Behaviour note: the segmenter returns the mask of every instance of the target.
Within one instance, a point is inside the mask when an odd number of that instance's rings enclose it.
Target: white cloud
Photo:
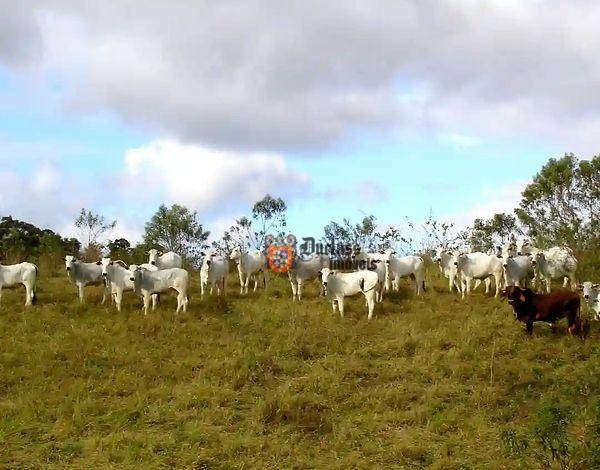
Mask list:
[[[281,155],[275,154],[221,151],[192,145],[184,145],[171,140],[159,140],[142,147],[129,150],[125,153],[122,181],[129,198],[156,198],[157,194],[164,196],[165,202],[180,203],[199,211],[200,214],[215,217],[222,217],[224,213],[229,213],[247,209],[250,205],[268,193],[286,199],[299,195],[308,188],[309,180],[307,175],[291,168]]]

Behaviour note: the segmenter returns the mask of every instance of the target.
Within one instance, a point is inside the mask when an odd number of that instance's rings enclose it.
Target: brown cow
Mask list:
[[[527,333],[532,335],[534,321],[542,321],[550,323],[554,329],[556,322],[566,316],[569,326],[568,330],[572,334],[583,334],[582,323],[580,317],[580,306],[581,302],[578,294],[567,290],[559,290],[546,294],[537,294],[529,289],[524,289],[514,286],[508,286],[502,293],[502,297],[507,298],[509,303],[513,308],[516,319],[525,323]]]

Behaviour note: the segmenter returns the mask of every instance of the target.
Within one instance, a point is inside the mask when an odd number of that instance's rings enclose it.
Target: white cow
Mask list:
[[[155,266],[159,269],[182,268],[182,257],[178,254],[171,251],[164,253],[156,249],[152,249],[148,251],[149,259],[148,263]]]
[[[265,255],[259,250],[253,250],[248,252],[244,252],[241,247],[235,247],[230,254],[230,259],[234,261],[237,265],[240,283],[240,294],[247,294],[248,292],[249,283],[251,276],[254,280],[254,291],[256,291],[258,284],[258,274],[262,272],[263,278],[263,283],[266,290],[268,282],[267,265],[266,266],[267,260]]]
[[[455,258],[458,274],[461,280],[461,284],[464,284],[462,288],[462,298],[471,293],[473,282],[475,280],[484,280],[493,277],[495,281],[495,296],[498,296],[502,286],[504,269],[502,259],[495,255],[491,255],[480,252],[475,252],[471,253],[464,253],[458,254]],[[489,290],[489,285],[486,281],[486,294]]]
[[[102,275],[102,265],[101,261],[88,263],[78,260],[72,255],[66,255],[65,260],[66,271],[70,281],[77,286],[80,303],[84,303],[84,287],[92,285],[95,286],[102,286],[103,294],[102,303],[104,304],[107,296],[108,286]]]
[[[176,314],[181,310],[187,311],[188,298],[189,274],[185,269],[179,268],[174,268],[152,271],[137,265],[131,265],[129,269],[131,273],[130,281],[134,282],[134,291],[143,296],[143,304],[144,314],[147,315],[151,298],[154,294],[158,294],[169,291],[171,289],[177,291],[177,305]],[[156,305],[153,302],[153,311]]]
[[[293,300],[296,300],[300,301],[302,297],[302,289],[305,282],[318,278],[322,269],[330,267],[330,260],[329,256],[322,254],[314,254],[308,259],[304,259],[298,256],[295,260],[293,267],[288,272],[288,277],[292,288]],[[320,295],[323,296],[323,286],[320,282]]]
[[[523,255],[514,256],[504,252],[502,258],[504,273],[504,281],[505,286],[528,287],[529,280],[533,278],[534,272],[534,264],[531,256]]]
[[[399,279],[410,276],[414,282],[417,295],[421,294],[425,288],[425,264],[421,256],[413,255],[402,257],[397,257],[395,250],[389,249],[384,252],[384,260],[386,268],[386,289],[389,290],[393,287],[395,290],[399,290]]]
[[[200,277],[201,297],[204,297],[204,291],[207,285],[210,285],[210,295],[212,295],[213,289],[216,285],[217,295],[226,294],[227,282],[227,278],[229,271],[229,260],[211,250],[206,252],[202,252],[203,259],[200,271]]]
[[[21,284],[24,286],[26,291],[25,306],[31,306],[36,300],[36,292],[37,266],[28,262],[24,262],[14,265],[0,265],[0,300],[2,293],[2,288],[8,288],[15,287]]]
[[[457,276],[457,267],[454,262],[454,259],[457,253],[453,251],[441,248],[437,248],[435,252],[433,260],[438,266],[441,273],[449,280],[449,292],[452,292],[454,287],[459,292],[462,290]]]
[[[122,304],[123,292],[130,291],[134,291],[134,283],[131,279],[133,274],[122,260],[111,260],[111,258],[103,257],[101,261],[102,267],[102,276],[108,284],[117,309],[120,313]],[[145,263],[140,266],[150,271],[158,271],[157,267],[148,263]],[[153,294],[152,298],[153,304],[154,309],[158,300],[158,296]]]
[[[347,273],[341,273],[336,271],[332,271],[328,268],[323,268],[321,272],[322,283],[325,291],[325,295],[331,298],[333,311],[334,313],[338,307],[341,317],[344,317],[344,297],[354,295],[362,292],[365,297],[368,310],[368,319],[371,320],[374,311],[376,291],[379,283],[377,274],[373,271],[365,270]]]
[[[376,302],[383,302],[383,295],[386,288],[386,275],[387,271],[385,262],[386,258],[384,253],[371,253],[363,252],[358,246],[353,252],[351,256],[352,261],[355,262],[358,271],[367,270],[376,272],[378,276],[379,286],[376,292]]]
[[[521,239],[516,242],[516,250],[518,255],[536,255],[540,250],[534,246],[531,240],[525,239]]]
[[[595,284],[591,282],[586,281],[579,287],[582,292],[584,300],[589,309],[595,313],[595,319],[600,321],[600,284]]]
[[[558,279],[563,278],[563,287],[566,287],[570,281],[571,287],[574,291],[577,285],[576,279],[577,261],[571,249],[566,247],[554,247],[547,250],[537,252],[534,256],[536,276],[545,287],[548,294],[551,290],[551,283],[553,279]]]

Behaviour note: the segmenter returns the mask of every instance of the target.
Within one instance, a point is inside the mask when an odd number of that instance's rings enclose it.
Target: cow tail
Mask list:
[[[424,279],[422,282],[422,288],[425,293],[427,289],[426,288],[426,283]]]
[[[32,294],[32,298],[31,301],[34,306],[37,302],[36,286],[34,285]],[[39,270],[37,265],[34,264],[34,266],[36,274],[36,285],[37,283],[37,279]]]

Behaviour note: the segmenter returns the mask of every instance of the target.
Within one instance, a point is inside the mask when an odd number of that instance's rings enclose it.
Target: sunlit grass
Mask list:
[[[410,468],[539,468],[535,452],[512,453],[502,432],[529,433],[544,401],[555,398],[575,413],[569,429],[574,439],[584,435],[599,397],[600,373],[597,325],[593,325],[586,342],[566,335],[564,324],[553,334],[548,327],[536,325],[534,336],[528,339],[505,303],[477,292],[465,302],[445,291],[445,283],[436,277],[423,298],[415,298],[408,284],[377,306],[374,320],[368,323],[363,298],[349,300],[345,319],[332,314],[330,302],[317,298],[317,284],[308,287],[303,303],[293,303],[286,279],[275,279],[267,290],[240,297],[232,274],[228,297],[200,299],[198,275],[194,275],[189,313],[175,316],[175,296],[164,296],[159,311],[143,317],[140,299],[127,295],[120,315],[108,304],[101,307],[99,288],[88,288],[88,305],[79,306],[74,287],[68,284],[63,273],[41,274],[38,306],[24,311],[22,290],[5,292],[0,310],[0,467],[92,467],[289,468],[367,468],[396,466]]]

